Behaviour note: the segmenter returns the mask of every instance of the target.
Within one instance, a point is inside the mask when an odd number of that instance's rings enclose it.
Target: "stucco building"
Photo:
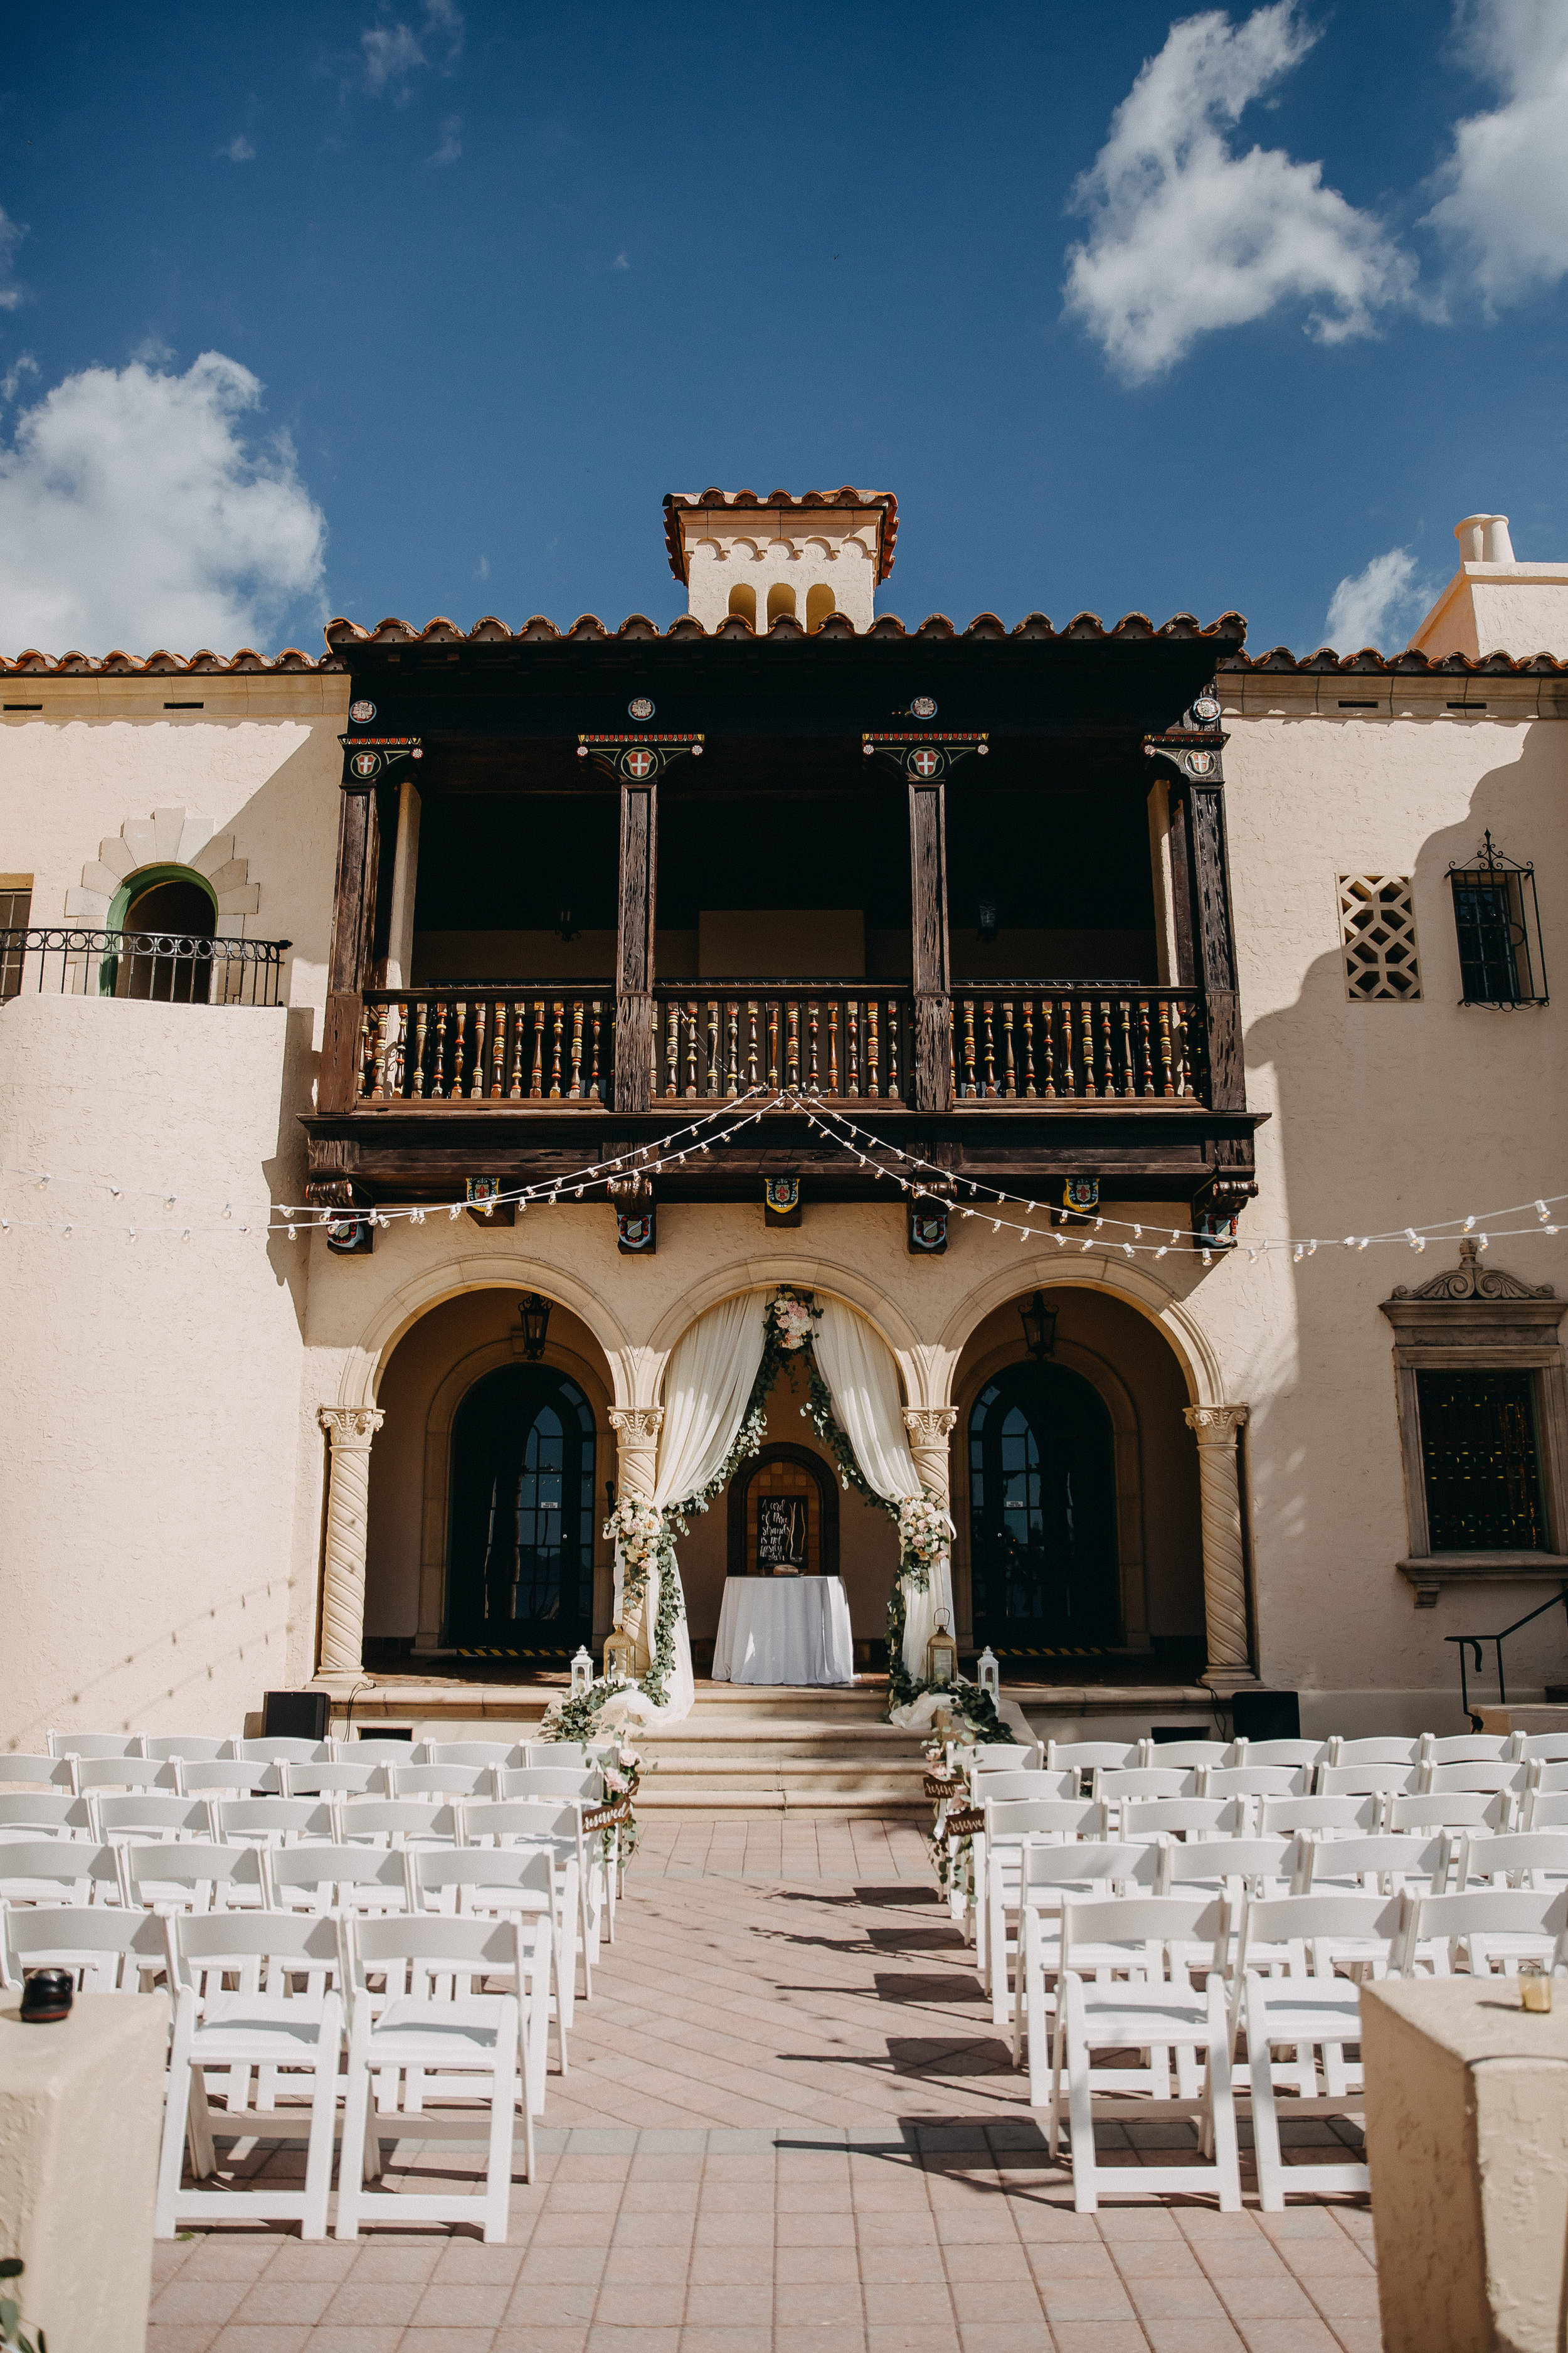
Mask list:
[[[1568,1577],[1568,1410],[1561,1341],[1564,1113],[1556,1007],[1568,904],[1568,565],[1516,564],[1502,518],[1467,519],[1458,575],[1404,655],[1247,653],[1239,617],[903,624],[883,610],[898,521],[888,493],[670,497],[667,548],[690,611],[673,624],[330,624],[325,653],[7,658],[0,753],[0,1153],[5,1224],[5,1737],[31,1748],[49,1725],[235,1731],[268,1690],[324,1681],[340,1704],[421,1714],[420,1680],[521,1674],[605,1637],[614,1610],[606,1501],[647,1489],[668,1352],[698,1314],[736,1293],[788,1284],[857,1308],[894,1353],[914,1460],[952,1512],[957,1635],[1046,1695],[1029,1712],[1170,1722],[1254,1684],[1300,1693],[1305,1730],[1456,1728],[1457,1636],[1521,1619]],[[845,1579],[860,1665],[878,1665],[898,1546],[890,1522],[838,1484],[798,1381],[774,1390],[766,1442],[679,1549],[700,1676],[727,1584],[785,1545]],[[1510,1692],[1568,1681],[1563,1615],[1547,1612],[1509,1646]]]

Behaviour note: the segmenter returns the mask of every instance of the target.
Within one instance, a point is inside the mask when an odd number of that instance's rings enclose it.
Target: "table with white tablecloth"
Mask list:
[[[792,1577],[731,1577],[726,1580],[711,1672],[714,1682],[784,1686],[845,1685],[854,1681],[853,1645],[848,1606],[840,1577],[811,1575]]]

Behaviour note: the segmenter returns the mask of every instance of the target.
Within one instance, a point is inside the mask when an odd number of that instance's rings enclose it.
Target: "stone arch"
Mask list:
[[[464,1292],[484,1290],[537,1291],[578,1316],[599,1344],[610,1366],[616,1406],[633,1404],[640,1362],[650,1351],[631,1347],[617,1319],[597,1292],[576,1276],[551,1264],[489,1253],[469,1257],[422,1271],[381,1302],[345,1356],[340,1377],[338,1406],[349,1409],[374,1408],[384,1368],[399,1341],[427,1312]]]
[[[246,937],[247,922],[259,913],[259,885],[248,881],[248,860],[237,857],[234,833],[216,834],[212,819],[180,807],[155,808],[148,818],[127,818],[119,835],[101,839],[97,859],[84,864],[81,885],[67,891],[64,915],[97,928],[108,928],[111,908],[133,877],[145,869],[187,868],[211,893],[216,904],[215,937]]]
[[[1226,1402],[1226,1384],[1216,1349],[1185,1302],[1139,1264],[1104,1260],[1096,1266],[1054,1253],[1014,1261],[973,1287],[952,1312],[938,1344],[949,1382],[969,1335],[987,1315],[1012,1297],[1037,1288],[1084,1286],[1105,1291],[1135,1309],[1160,1330],[1177,1358],[1194,1406],[1211,1407]]]
[[[694,1285],[655,1324],[638,1370],[648,1385],[635,1401],[647,1407],[656,1403],[665,1365],[677,1341],[708,1309],[742,1292],[773,1289],[782,1282],[828,1293],[860,1312],[882,1338],[900,1366],[909,1405],[930,1403],[924,1372],[925,1352],[898,1305],[854,1270],[837,1263],[783,1252],[736,1261],[714,1271]]]

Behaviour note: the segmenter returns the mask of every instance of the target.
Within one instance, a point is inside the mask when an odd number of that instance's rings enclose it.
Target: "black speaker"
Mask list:
[[[1151,1725],[1149,1736],[1156,1746],[1212,1736],[1212,1726],[1205,1722],[1175,1725]]]
[[[1233,1736],[1237,1739],[1260,1740],[1300,1738],[1300,1697],[1296,1691],[1237,1691],[1232,1700]]]
[[[324,1740],[327,1735],[329,1694],[322,1691],[268,1691],[264,1697],[263,1737],[271,1738],[299,1738],[316,1741]]]

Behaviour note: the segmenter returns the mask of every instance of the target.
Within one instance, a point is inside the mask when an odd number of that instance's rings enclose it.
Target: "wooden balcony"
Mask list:
[[[952,1093],[954,1102],[1056,1104],[1098,1101],[1208,1103],[1203,999],[1195,990],[999,984],[988,988],[956,988],[952,1000]]]
[[[581,987],[452,984],[425,990],[365,992],[361,1017],[355,1107],[507,1105],[510,1108],[605,1104],[614,1066],[615,995],[610,982],[586,991]]]

